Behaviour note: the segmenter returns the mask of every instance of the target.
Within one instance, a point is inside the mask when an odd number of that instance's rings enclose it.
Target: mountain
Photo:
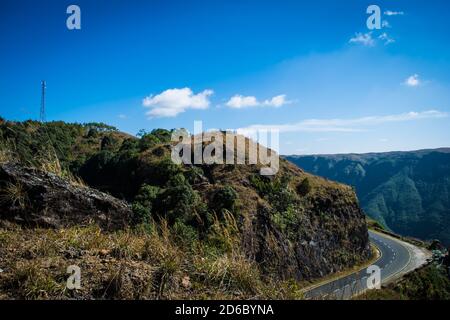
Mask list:
[[[355,154],[320,155],[300,156],[296,155],[284,157],[308,172],[353,186],[356,191],[362,207],[367,214],[378,221],[386,227],[399,234],[425,239],[438,239],[449,246],[450,242],[450,148],[442,148],[407,152],[398,152]]]
[[[2,120],[0,125],[0,265],[5,272],[0,273],[0,296],[16,298],[66,295],[66,291],[60,291],[62,267],[81,263],[85,269],[83,275],[85,285],[77,298],[137,298],[216,298],[293,297],[297,286],[288,281],[308,281],[360,264],[371,256],[365,217],[358,204],[355,193],[350,187],[309,174],[284,159],[280,159],[280,167],[276,176],[266,177],[259,174],[260,164],[252,165],[178,165],[171,161],[171,131],[160,129],[142,133],[139,138],[120,132],[115,128],[101,123],[71,124],[60,122],[39,123],[34,121],[16,122]],[[42,288],[26,275],[37,273],[46,287]],[[246,148],[253,142],[246,138]],[[106,277],[110,269],[113,280]]]

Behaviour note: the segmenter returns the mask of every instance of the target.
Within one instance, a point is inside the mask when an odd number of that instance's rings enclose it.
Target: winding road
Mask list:
[[[381,271],[381,283],[384,284],[393,279],[400,276],[407,271],[410,271],[427,260],[422,257],[417,260],[415,256],[420,249],[402,241],[378,232],[369,231],[370,240],[378,249],[380,253],[380,257],[372,264],[379,267]],[[332,281],[319,285],[307,290],[305,293],[305,299],[348,299],[367,290],[367,280],[370,275],[368,267],[354,273]]]

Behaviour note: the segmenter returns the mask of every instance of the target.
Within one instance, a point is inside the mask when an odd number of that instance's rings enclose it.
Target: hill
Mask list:
[[[392,231],[407,236],[417,237],[423,239],[438,239],[449,245],[450,241],[450,148],[442,148],[442,149],[381,153],[296,156],[285,157],[308,172],[353,186],[356,191],[362,207],[367,214]]]
[[[84,278],[89,283],[77,297],[163,298],[222,297],[294,297],[298,281],[308,281],[362,263],[371,255],[365,218],[350,187],[308,174],[285,160],[281,160],[279,172],[273,177],[259,176],[259,165],[175,165],[170,158],[170,131],[158,129],[136,138],[103,124],[79,124],[0,121],[0,157],[5,175],[0,176],[1,201],[0,228],[0,265],[5,272],[0,274],[0,292],[7,297],[39,297],[42,293],[27,275],[43,270],[39,278],[47,287],[46,294],[52,298],[67,294],[60,290],[62,268],[68,264],[83,264],[87,270]],[[66,189],[70,189],[71,205],[60,209],[51,206],[51,217],[58,225],[43,224],[36,218],[31,225],[26,217],[48,216],[48,209],[39,205],[39,189],[28,187],[28,180],[15,177],[14,172],[24,172],[45,187],[45,199],[57,199],[51,203],[59,203],[57,194],[67,195]],[[107,221],[108,211],[96,198],[115,208],[114,219],[122,212],[127,212],[125,226],[118,230],[98,221]],[[69,211],[71,207],[95,208],[90,225],[88,211],[77,223],[77,213]],[[111,280],[118,288],[109,288],[107,275],[98,271],[119,265],[122,269],[105,273],[120,276]],[[139,283],[141,291],[132,293],[132,283]],[[84,199],[95,202],[84,207],[79,204]],[[124,202],[130,207],[133,216],[128,217],[129,210],[122,209]],[[32,252],[33,259],[28,261],[26,252]],[[117,201],[94,190],[112,195]],[[66,188],[66,181],[75,187]]]

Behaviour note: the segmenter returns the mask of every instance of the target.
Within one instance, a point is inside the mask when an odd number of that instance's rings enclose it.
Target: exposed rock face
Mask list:
[[[132,211],[126,203],[99,191],[86,187],[74,185],[52,173],[48,173],[16,164],[0,164],[0,219],[12,220],[26,225],[50,227],[57,227],[86,224],[92,221],[99,224],[104,229],[115,229],[122,228],[132,221]]]
[[[340,271],[365,261],[370,257],[371,253],[365,216],[359,205],[355,194],[351,187],[329,181],[309,175],[283,159],[280,163],[280,174],[288,174],[292,179],[290,183],[293,189],[306,176],[314,186],[312,191],[305,196],[299,196],[292,207],[292,215],[288,217],[281,215],[281,222],[274,218],[275,211],[272,203],[263,198],[251,187],[244,186],[250,182],[244,178],[250,170],[247,166],[230,171],[223,166],[216,166],[210,170],[210,174],[214,179],[217,185],[232,185],[237,191],[242,202],[242,214],[238,222],[242,233],[242,246],[249,257],[256,260],[267,274],[276,274],[282,279],[308,280],[322,277],[328,274]],[[203,184],[200,188],[201,194],[211,194],[216,186],[212,184]]]
[[[270,213],[263,208],[258,209],[256,222],[254,226],[258,235],[256,245],[256,257],[267,270],[277,270],[282,278],[288,279],[293,277],[299,280],[307,280],[322,277],[331,273],[337,272],[360,263],[369,258],[371,254],[367,230],[363,214],[357,204],[336,205],[323,207],[324,203],[319,201],[306,209],[298,224],[293,227],[290,235],[280,230],[269,218]],[[327,217],[318,217],[317,213],[320,209]]]

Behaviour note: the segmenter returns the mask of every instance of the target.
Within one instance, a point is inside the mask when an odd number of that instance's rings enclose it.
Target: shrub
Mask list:
[[[272,221],[277,228],[288,236],[288,237],[292,235],[292,228],[293,228],[297,225],[298,221],[297,214],[294,207],[293,206],[289,206],[286,211],[282,212],[277,212],[272,215],[271,218]]]
[[[164,129],[155,129],[151,131],[151,133],[152,135],[159,139],[159,141],[164,142],[170,142],[171,140],[171,131]]]
[[[174,225],[173,229],[175,233],[177,242],[186,247],[191,247],[193,243],[197,241],[198,239],[198,233],[194,227],[187,225],[181,221],[177,220]]]
[[[86,137],[89,138],[96,138],[98,137],[98,133],[96,129],[90,128],[92,129],[89,129]]]
[[[186,180],[183,174],[179,173],[170,179],[165,190],[161,196],[161,200],[159,203],[159,212],[165,215],[171,225],[177,219],[185,223],[193,222],[200,219],[204,214],[206,210],[206,207],[197,191],[194,191],[191,186]]]
[[[297,186],[297,193],[302,196],[306,196],[311,190],[312,189],[310,183],[309,179],[308,178],[304,178]]]
[[[153,205],[155,201],[159,195],[161,191],[161,189],[155,186],[148,185],[145,184],[140,188],[139,192],[135,198],[132,205],[132,209],[135,215],[137,223],[147,223],[150,221]]]
[[[101,142],[101,150],[114,150],[117,145],[118,142],[117,139],[110,135],[106,135],[108,136],[104,136]]]
[[[152,134],[144,134],[139,141],[139,147],[140,151],[144,151],[149,149],[158,144],[161,143],[160,139],[156,136]]]
[[[182,168],[180,165],[173,163],[170,158],[165,158],[157,162],[149,163],[146,166],[146,177],[151,178],[151,184],[155,185],[164,186],[169,183],[171,179],[182,172]]]
[[[185,173],[185,175],[190,184],[194,184],[193,185],[201,182],[205,180],[206,179],[204,175],[203,169],[201,167],[191,166]]]
[[[237,194],[235,190],[230,186],[226,186],[222,188],[221,188],[217,191],[216,192],[213,197],[213,202],[214,206],[218,211],[222,211],[224,209],[231,211],[234,211],[235,205],[237,198]]]
[[[289,177],[284,175],[273,180],[269,179],[269,178],[257,175],[250,176],[250,181],[260,195],[265,198],[269,201],[276,212],[283,212],[287,210],[287,208],[295,203],[296,198],[294,193],[289,186]]]

